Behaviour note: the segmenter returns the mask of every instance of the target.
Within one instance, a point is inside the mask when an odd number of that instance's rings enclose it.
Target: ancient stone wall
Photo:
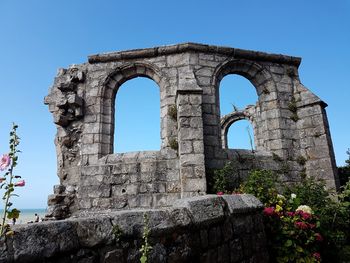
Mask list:
[[[90,56],[88,62],[60,70],[45,101],[53,115],[57,128],[56,142],[60,183],[49,198],[50,214],[57,218],[64,218],[83,210],[147,208],[171,206],[175,199],[206,194],[207,169],[220,168],[233,157],[232,150],[227,149],[227,130],[234,121],[244,117],[253,124],[256,151],[254,155],[256,160],[263,156],[264,164],[259,165],[273,170],[277,159],[280,163],[281,179],[287,183],[300,180],[300,174],[306,174],[325,180],[329,189],[337,186],[334,155],[325,110],[326,104],[301,84],[297,73],[301,58],[223,47],[187,43],[177,45],[109,53]],[[150,78],[159,86],[160,97],[161,151],[113,154],[114,120],[115,97],[119,87],[125,82],[139,76]],[[224,120],[220,113],[219,88],[221,79],[228,74],[238,74],[248,79],[256,89],[259,101],[242,112],[234,112]],[[247,162],[241,170],[246,170]]]
[[[198,262],[205,263],[252,262],[261,263],[268,262],[268,256],[266,250],[266,242],[262,219],[262,205],[255,197],[248,195],[233,195],[220,197],[214,196],[193,197],[176,201],[172,208],[157,210],[136,210],[105,213],[96,213],[80,214],[78,218],[73,218],[57,221],[36,223],[14,227],[16,235],[0,240],[0,262],[49,262],[54,263],[111,262],[115,263],[132,262],[140,262],[143,229],[144,225],[143,215],[148,214],[150,231],[149,242],[153,248],[150,253],[148,262],[157,263]]]

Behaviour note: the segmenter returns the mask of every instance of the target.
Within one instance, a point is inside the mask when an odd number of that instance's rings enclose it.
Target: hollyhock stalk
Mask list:
[[[17,125],[14,123],[12,129],[10,133],[10,151],[9,155],[10,161],[8,170],[5,174],[5,179],[1,189],[4,185],[5,191],[3,198],[5,201],[3,214],[2,221],[0,229],[0,236],[5,235],[8,228],[6,222],[6,218],[13,218],[13,217],[17,218],[19,216],[9,215],[13,214],[14,210],[18,211],[17,209],[13,209],[12,212],[8,210],[12,204],[10,201],[10,197],[15,195],[12,192],[14,191],[14,187],[20,182],[14,183],[13,180],[21,177],[13,175],[13,170],[17,163],[18,158],[17,153],[21,151],[17,150],[19,143],[19,138],[16,133]],[[21,186],[24,185],[24,181],[20,181]]]

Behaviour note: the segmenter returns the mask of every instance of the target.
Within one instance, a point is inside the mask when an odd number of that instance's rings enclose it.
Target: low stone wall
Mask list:
[[[13,236],[1,241],[0,252],[0,262],[139,262],[140,254],[139,250],[142,244],[143,216],[146,212],[149,218],[150,242],[153,248],[150,254],[150,262],[268,262],[268,257],[265,245],[265,237],[261,214],[262,205],[256,198],[250,195],[234,195],[220,196],[208,195],[197,197],[177,200],[172,207],[159,210],[144,210],[112,211],[84,214],[80,214],[78,218],[70,218],[65,220],[45,222],[14,227],[15,232]],[[115,235],[116,228],[119,234]]]

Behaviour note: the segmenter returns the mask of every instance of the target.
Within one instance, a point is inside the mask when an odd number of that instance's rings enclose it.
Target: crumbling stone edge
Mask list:
[[[16,234],[0,241],[0,262],[80,262],[85,259],[89,262],[138,262],[143,226],[143,215],[147,212],[151,234],[151,241],[153,248],[150,258],[152,262],[268,262],[268,255],[265,246],[266,242],[262,220],[262,203],[252,195],[207,195],[177,200],[171,208],[153,210],[103,211],[92,213],[80,214],[78,218],[73,218],[57,221],[50,221],[13,227]],[[114,226],[119,229],[118,242],[113,231]]]

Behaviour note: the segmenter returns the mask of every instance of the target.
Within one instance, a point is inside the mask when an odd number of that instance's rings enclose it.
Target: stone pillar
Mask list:
[[[202,90],[178,90],[176,100],[177,107],[178,133],[178,150],[180,166],[181,198],[204,194],[206,194],[205,160],[204,154],[203,131],[202,106]]]

